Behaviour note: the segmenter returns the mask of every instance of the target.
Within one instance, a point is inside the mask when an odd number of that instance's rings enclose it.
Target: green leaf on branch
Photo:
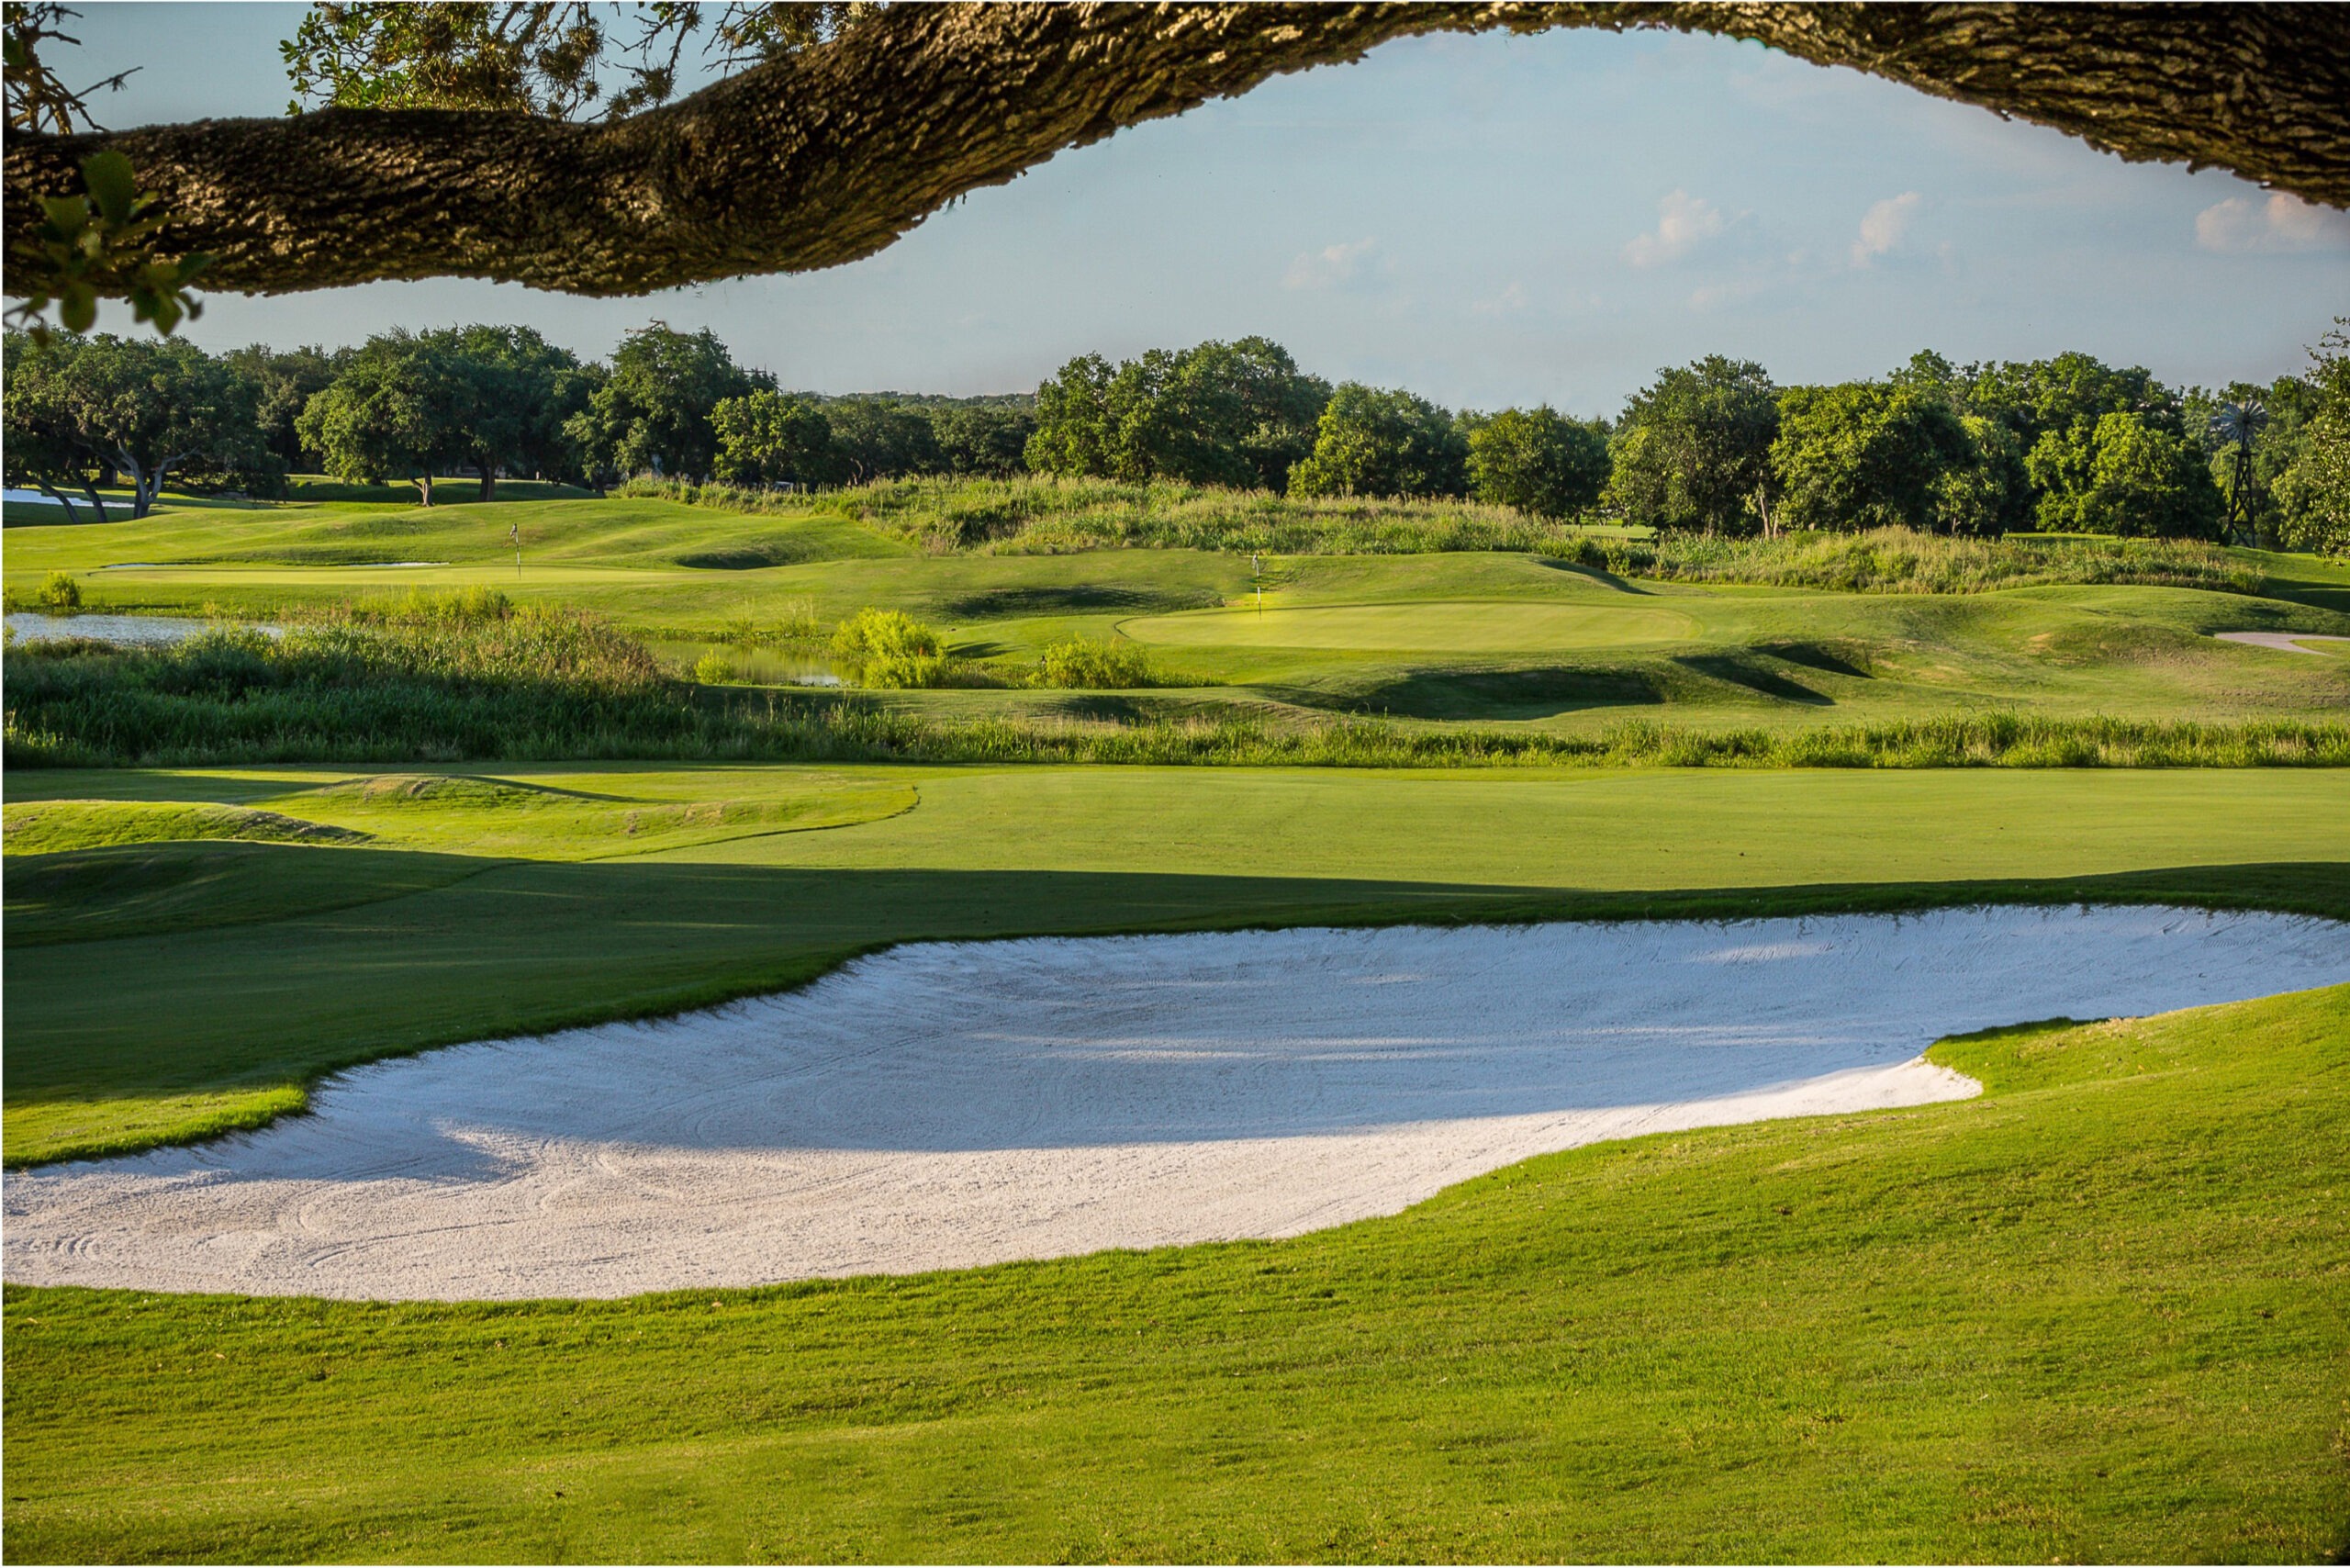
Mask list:
[[[27,328],[37,342],[46,342],[50,330],[45,317],[54,304],[59,326],[76,335],[92,330],[101,296],[128,298],[137,321],[151,323],[167,337],[183,319],[198,317],[202,308],[189,286],[212,259],[204,253],[170,257],[157,253],[156,241],[166,221],[154,193],[140,191],[135,170],[125,155],[110,150],[89,158],[81,170],[85,194],[41,198],[45,219],[29,243],[20,245],[10,254],[9,287],[21,300],[8,314],[12,324]]]

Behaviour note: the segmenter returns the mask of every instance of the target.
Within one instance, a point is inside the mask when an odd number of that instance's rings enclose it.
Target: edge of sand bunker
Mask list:
[[[1893,916],[1274,931],[905,946],[851,964],[800,991],[647,1023],[462,1046],[339,1073],[314,1092],[312,1114],[207,1146],[10,1173],[5,1179],[5,1276],[12,1282],[400,1300],[600,1296],[936,1268],[1300,1232],[1396,1212],[1462,1180],[1543,1153],[1652,1132],[1925,1104],[1979,1093],[1974,1081],[1920,1058],[1938,1037],[2038,1018],[2135,1015],[2350,980],[2350,925],[2300,917],[2149,908],[1991,908]]]

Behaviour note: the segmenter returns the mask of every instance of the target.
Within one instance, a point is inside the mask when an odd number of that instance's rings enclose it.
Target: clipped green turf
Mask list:
[[[1399,1215],[1289,1240],[1121,1254],[943,1274],[588,1303],[377,1305],[11,1289],[6,1315],[9,1551],[23,1560],[1080,1560],[2312,1561],[2350,1546],[2343,1469],[2350,1349],[2342,1276],[2350,1227],[2350,987],[2121,1025],[2014,1030],[1942,1045],[1935,1057],[1987,1082],[1985,1099],[1892,1113],[1765,1124],[1593,1147],[1494,1172]]]
[[[358,785],[347,769],[10,774],[10,809],[97,797],[270,809],[379,835],[368,846],[141,844],[6,858],[8,1024],[5,1158],[13,1164],[207,1134],[229,1118],[266,1119],[315,1074],[391,1052],[617,1016],[654,1014],[802,982],[854,954],[902,940],[1305,923],[1895,908],[1994,898],[2165,898],[2350,913],[2350,777],[2337,771],[1726,773],[1696,770],[1405,773],[1315,769],[646,767],[578,765],[451,778],[408,772]],[[625,846],[565,828],[632,811],[691,834],[697,811],[718,818],[666,851],[582,859],[583,847]],[[772,814],[805,808],[870,814],[845,826],[777,833]]]
[[[241,790],[237,803],[55,799],[9,801],[5,812],[7,855],[43,855],[128,844],[215,839],[459,851],[477,856],[546,860],[593,859],[688,847],[731,838],[843,826],[910,811],[918,801],[913,786],[881,776],[858,777],[803,769],[747,775],[752,792],[737,799],[722,792],[724,775],[702,774],[685,786],[673,775],[595,775],[579,781],[520,781],[482,775],[445,773],[356,774],[267,794]],[[38,930],[42,910],[29,904],[23,913]],[[84,773],[77,777],[111,783],[107,775]]]
[[[1684,640],[1695,634],[1696,623],[1690,616],[1667,610],[1631,605],[1438,601],[1408,604],[1226,610],[1127,620],[1118,630],[1145,644],[1193,647],[1281,647],[1321,650],[1433,652],[1476,654],[1635,646]]]

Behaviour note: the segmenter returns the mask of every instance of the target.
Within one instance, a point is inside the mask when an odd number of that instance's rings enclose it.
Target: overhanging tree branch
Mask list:
[[[10,137],[6,153],[6,232],[11,255],[39,220],[39,196],[72,191],[84,159],[118,149],[169,207],[169,245],[211,254],[210,286],[265,295],[397,278],[475,275],[583,295],[625,295],[744,274],[822,269],[877,252],[957,196],[1011,179],[1058,151],[1316,64],[1346,62],[1393,38],[1440,31],[1658,27],[1753,39],[1818,63],[1849,65],[1939,95],[2053,127],[2126,158],[2222,166],[2321,203],[2350,207],[2350,15],[2332,6],[1666,4],[910,6],[890,7],[835,42],[745,71],[677,104],[613,123],[584,125],[497,112],[335,109],[289,118],[206,121],[111,134]]]

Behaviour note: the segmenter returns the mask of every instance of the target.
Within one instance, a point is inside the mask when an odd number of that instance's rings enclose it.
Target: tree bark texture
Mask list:
[[[73,137],[13,134],[6,145],[6,232],[11,252],[40,218],[34,196],[77,190],[80,162],[105,147],[121,150],[170,207],[169,250],[212,253],[206,287],[266,294],[430,275],[480,276],[582,295],[627,295],[739,275],[825,268],[876,253],[958,195],[1007,181],[1056,153],[1312,65],[1352,61],[1382,41],[1427,32],[1662,28],[1751,39],[1822,65],[1848,65],[1931,93],[2055,128],[2126,158],[2221,166],[2320,203],[2350,207],[2350,7],[2305,5],[1480,4],[1476,5],[990,5],[891,6],[834,43],[739,73],[674,105],[614,122],[578,124],[494,112],[330,110],[277,119],[219,120]]]

